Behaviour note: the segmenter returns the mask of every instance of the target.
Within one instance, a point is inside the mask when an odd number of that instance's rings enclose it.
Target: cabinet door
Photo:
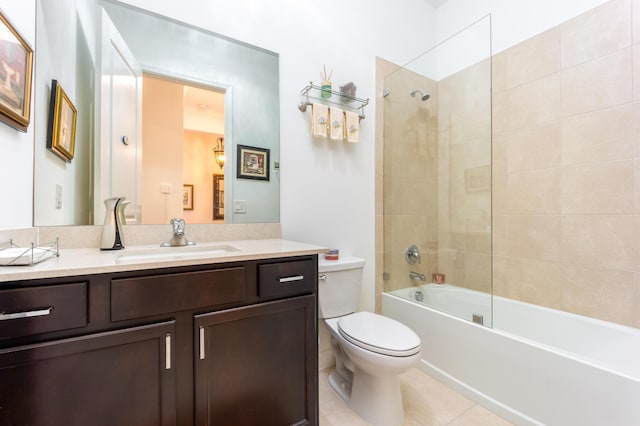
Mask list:
[[[13,348],[0,351],[0,425],[166,425],[175,424],[175,370],[171,364],[174,354],[171,343],[175,328],[174,320],[162,323]]]
[[[196,316],[195,321],[196,358],[195,363],[196,425],[270,425],[317,424],[317,320],[315,295],[300,297]]]

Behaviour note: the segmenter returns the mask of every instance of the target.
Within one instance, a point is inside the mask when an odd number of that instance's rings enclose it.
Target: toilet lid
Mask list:
[[[338,328],[342,336],[347,340],[356,345],[368,350],[381,354],[395,356],[410,356],[420,352],[420,339],[415,332],[401,323],[390,318],[369,312],[358,312],[342,318],[338,321]]]

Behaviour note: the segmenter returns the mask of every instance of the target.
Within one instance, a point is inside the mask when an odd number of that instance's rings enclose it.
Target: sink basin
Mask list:
[[[192,246],[166,247],[154,247],[127,249],[121,254],[116,257],[117,262],[155,260],[180,260],[192,258],[198,258],[215,257],[239,251],[237,248],[229,245],[194,245]]]

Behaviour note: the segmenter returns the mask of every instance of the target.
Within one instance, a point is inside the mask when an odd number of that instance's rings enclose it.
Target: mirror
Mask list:
[[[279,63],[278,54],[197,28],[112,0],[36,0],[36,69],[34,83],[34,226],[90,225],[104,222],[104,198],[125,195],[131,202],[126,212],[128,223],[167,223],[172,216],[184,217],[188,223],[254,223],[279,222]],[[77,110],[74,154],[69,162],[46,149],[52,80],[62,87]],[[238,146],[267,150],[269,161],[261,171],[267,178],[249,178],[239,169]],[[211,92],[219,96],[222,107],[203,119],[189,118],[189,109],[208,109],[208,101],[186,103],[189,91]],[[157,101],[145,105],[154,81],[169,82],[178,88],[166,88],[153,95],[166,103],[171,95],[177,103],[167,107]],[[173,149],[174,163],[153,163],[152,158]],[[192,185],[190,204],[183,203],[185,185]],[[220,151],[219,140],[223,140],[224,166],[215,160]],[[155,106],[157,111],[153,119],[148,118]],[[189,161],[188,157],[198,157],[200,161]]]

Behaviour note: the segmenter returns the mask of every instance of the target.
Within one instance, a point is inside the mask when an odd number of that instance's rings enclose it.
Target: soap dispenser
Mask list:
[[[119,250],[124,248],[124,238],[122,229],[124,214],[124,210],[129,203],[130,202],[125,201],[125,197],[115,197],[111,198],[105,199],[106,213],[104,224],[102,230],[100,250]]]

